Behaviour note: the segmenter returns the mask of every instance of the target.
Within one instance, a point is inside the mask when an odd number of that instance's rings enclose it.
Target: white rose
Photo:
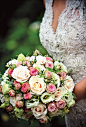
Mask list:
[[[45,91],[46,87],[46,85],[44,81],[43,82],[43,78],[40,78],[36,76],[32,76],[29,81],[29,82],[31,89],[32,93],[35,94],[40,95]]]
[[[44,57],[40,55],[39,54],[36,58],[38,64],[45,64],[46,62],[46,57]]]
[[[13,78],[16,79],[17,82],[25,82],[29,79],[30,75],[29,72],[30,72],[27,67],[28,66],[24,66],[20,65],[20,66],[14,69],[12,75]]]
[[[44,118],[47,113],[47,109],[45,104],[43,104],[39,103],[38,106],[31,108],[32,111],[34,116],[37,118],[35,119],[40,119]]]
[[[63,87],[61,87],[57,88],[57,89],[54,95],[55,95],[55,101],[59,101],[66,92],[67,94],[67,90]]]
[[[65,81],[64,80],[64,85],[65,89],[66,89],[70,92],[72,92],[74,88],[74,84],[73,79],[69,76],[67,74]]]
[[[34,66],[33,67],[40,71],[43,71],[47,69],[44,67],[44,66],[37,63],[36,63],[32,65]]]
[[[14,59],[10,61],[6,64],[6,67],[9,67],[10,64],[15,64],[19,62],[15,59]]]

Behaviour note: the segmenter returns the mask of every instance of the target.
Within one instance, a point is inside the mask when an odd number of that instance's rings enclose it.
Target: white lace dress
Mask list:
[[[53,7],[52,9],[53,0],[45,0],[46,9],[45,12],[40,28],[40,33],[39,33],[41,44],[45,47],[48,52],[54,59],[63,57],[62,58],[63,63],[67,66],[68,69],[73,69],[72,76],[74,80],[75,84],[82,80],[85,76],[86,78],[86,10],[84,6],[84,1],[76,0],[66,0],[66,7],[62,13],[59,17],[58,25],[55,33],[52,27],[53,15]],[[81,99],[83,100],[78,101],[75,106],[70,109],[70,111],[66,116],[66,123],[67,127],[85,127],[86,125],[86,99]]]

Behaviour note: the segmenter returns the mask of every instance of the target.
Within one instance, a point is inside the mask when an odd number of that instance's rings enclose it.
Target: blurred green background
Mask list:
[[[44,13],[44,9],[43,2],[42,0],[11,0],[13,1],[7,0],[3,0],[0,5],[0,72],[3,74],[6,68],[5,67],[6,62],[8,61],[12,58],[17,58],[17,55],[20,53],[24,53],[22,54],[27,55],[29,52],[29,55],[33,55],[32,54],[35,49],[38,49],[43,55],[47,54],[47,52],[42,46],[40,42],[39,35],[40,24]],[[0,109],[0,127],[28,127],[28,122],[23,120],[19,121],[16,120],[9,116],[9,115],[4,109]],[[29,127],[58,127],[65,127],[65,123],[64,118],[58,117],[52,120],[50,124],[46,124],[40,125],[38,121],[36,120],[33,125],[29,125]]]

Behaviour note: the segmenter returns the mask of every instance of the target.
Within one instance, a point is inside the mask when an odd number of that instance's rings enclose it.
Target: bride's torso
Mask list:
[[[52,27],[53,17],[53,10],[52,6],[53,0],[46,0],[45,3],[46,8],[45,12],[40,28],[40,40],[42,44],[46,49],[51,56],[55,59],[57,58],[61,58],[62,56],[62,60],[64,63],[68,68],[69,69],[73,69],[73,78],[75,83],[79,82],[81,80],[85,77],[86,77],[86,18],[85,11],[83,3],[78,0],[67,0],[66,2],[66,6],[65,8],[59,17],[58,24],[56,31],[55,33]]]
[[[62,60],[67,67],[69,69],[73,69],[72,76],[74,80],[75,84],[82,80],[85,76],[86,78],[86,10],[83,4],[84,4],[83,0],[82,1],[82,2],[79,0],[66,0],[66,7],[59,17],[58,24],[56,31],[55,33],[52,26],[53,18],[53,10],[52,6],[53,0],[45,0],[45,4],[46,8],[44,16],[41,23],[39,37],[40,35],[40,40],[43,46],[45,47],[49,54],[50,55],[55,59],[63,57],[62,58]],[[70,110],[69,114],[67,114],[66,119],[66,123],[68,127],[84,127],[82,126],[86,125],[86,107],[85,102],[86,104],[86,99],[83,99],[78,102],[77,102],[75,106],[71,109]],[[75,122],[74,120],[75,118]]]

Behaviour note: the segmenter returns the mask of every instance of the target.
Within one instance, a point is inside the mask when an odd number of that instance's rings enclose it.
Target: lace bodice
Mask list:
[[[41,23],[39,37],[40,35],[40,40],[42,44],[46,49],[51,56],[55,59],[63,57],[62,58],[63,63],[67,66],[68,69],[73,69],[72,76],[74,80],[75,84],[82,80],[85,76],[86,78],[86,9],[84,5],[84,1],[82,0],[66,0],[66,7],[59,17],[58,24],[56,31],[55,33],[52,27],[53,17],[53,7],[52,9],[53,0],[45,0],[45,4],[46,8],[44,16]],[[86,125],[86,99],[81,99],[71,110],[70,108],[70,113],[66,115],[66,121],[67,127],[85,127]],[[75,123],[74,121],[75,119]]]
[[[67,0],[66,3],[66,7],[62,13],[59,18],[58,25],[55,33],[52,27],[53,13],[52,4],[53,0],[46,0],[46,8],[45,12],[40,28],[40,40],[42,44],[47,50],[50,55],[55,59],[57,58],[61,58],[62,56],[62,60],[64,63],[68,68],[69,69],[73,69],[73,78],[75,82],[76,83],[83,79],[85,76],[86,78],[86,14],[86,10],[83,3],[84,3],[83,1],[81,2],[78,0]]]

